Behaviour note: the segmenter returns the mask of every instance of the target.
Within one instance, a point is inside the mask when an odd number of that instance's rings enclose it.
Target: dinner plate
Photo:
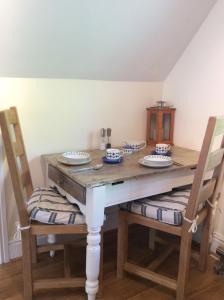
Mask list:
[[[167,163],[172,161],[172,158],[168,156],[154,155],[148,155],[143,158],[146,163],[151,162],[151,163],[160,164],[167,164]]]
[[[63,164],[69,165],[73,166],[71,165],[82,165],[87,164],[91,162],[91,158],[89,157],[88,159],[80,160],[75,160],[69,159],[65,157],[62,155],[60,155],[57,159],[57,161]]]
[[[74,160],[88,160],[90,157],[89,153],[85,152],[75,151],[67,151],[69,152],[64,152],[62,155],[64,158]]]
[[[157,162],[153,162],[144,160],[144,158],[142,158],[138,160],[139,164],[140,164],[146,167],[157,168],[163,168],[171,166],[173,163],[171,159],[171,161],[163,162],[162,164]]]

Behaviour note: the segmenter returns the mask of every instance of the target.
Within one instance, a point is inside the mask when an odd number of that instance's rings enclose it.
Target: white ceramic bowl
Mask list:
[[[121,158],[123,156],[124,152],[125,151],[118,149],[110,148],[106,150],[106,156],[107,160],[117,160]]]
[[[132,140],[128,140],[130,141],[126,141],[123,143],[123,147],[126,149],[131,149],[135,151],[141,150],[142,149],[146,147],[146,142],[143,140],[138,141]]]
[[[161,144],[156,144],[156,145],[155,149],[156,153],[161,154],[166,154],[170,149],[171,148],[169,144],[165,144],[159,143]]]

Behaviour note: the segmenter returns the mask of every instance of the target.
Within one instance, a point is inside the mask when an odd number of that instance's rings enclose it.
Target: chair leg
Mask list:
[[[24,291],[24,300],[32,300],[33,289],[32,278],[32,260],[31,241],[31,237],[30,232],[29,230],[25,230],[23,231],[22,232],[22,242],[23,262],[23,271]]]
[[[47,236],[47,240],[49,244],[54,244],[56,241],[56,235],[54,234],[48,234]],[[54,250],[50,250],[50,257],[52,257],[52,259],[55,255],[55,251]]]
[[[70,258],[71,246],[69,245],[64,245],[64,273],[65,277],[71,277],[71,273]]]
[[[205,220],[204,219],[202,230],[200,247],[199,266],[199,270],[203,272],[205,272],[207,268],[208,256],[209,255],[210,241],[209,242],[210,236],[209,238],[210,230],[211,218],[212,216],[210,211],[209,214]]]
[[[155,249],[155,245],[156,231],[155,229],[149,228],[149,249],[154,251]]]
[[[125,215],[125,212],[120,211],[119,213],[118,232],[118,237],[117,256],[117,278],[123,278],[124,274],[124,265],[127,260],[128,244],[128,222]]]
[[[32,258],[32,263],[35,263],[33,264],[37,263],[37,240],[36,235],[32,235],[31,238],[31,242]]]
[[[186,287],[188,279],[189,271],[190,258],[191,250],[192,234],[190,233],[185,229],[184,228],[184,232],[181,238],[180,255],[179,259],[179,263],[178,276],[177,283],[176,300],[184,300],[186,291]]]

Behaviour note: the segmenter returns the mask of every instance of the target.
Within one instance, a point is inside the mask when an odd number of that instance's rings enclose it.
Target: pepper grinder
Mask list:
[[[111,148],[110,138],[111,136],[112,129],[111,128],[107,128],[106,133],[107,131],[107,138],[108,140],[106,146],[107,150],[109,148]]]
[[[100,146],[100,150],[105,150],[106,148],[105,139],[106,133],[106,129],[105,128],[101,128],[101,133],[100,131],[101,139]]]

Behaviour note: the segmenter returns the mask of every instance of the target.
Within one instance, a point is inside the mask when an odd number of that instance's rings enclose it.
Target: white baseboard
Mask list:
[[[22,255],[22,247],[21,240],[10,240],[9,243],[9,260],[14,259],[18,257],[21,257]]]
[[[217,248],[221,246],[222,247],[224,248],[224,235],[220,234],[221,233],[214,232],[212,241],[211,250],[214,254],[215,253]]]
[[[22,245],[21,240],[10,240],[8,246],[9,244],[9,260],[11,260],[22,256]],[[46,236],[39,236],[38,239],[38,244],[43,244],[47,243],[47,239]]]

